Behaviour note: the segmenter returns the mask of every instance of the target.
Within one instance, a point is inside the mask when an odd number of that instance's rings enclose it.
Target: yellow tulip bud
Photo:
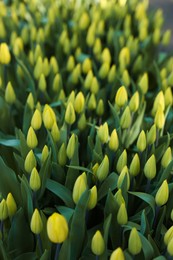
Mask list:
[[[136,228],[135,227],[133,228],[132,229],[130,233],[128,244],[128,248],[129,252],[133,255],[136,255],[140,253],[142,248],[142,245],[140,237]]]
[[[28,107],[29,105],[30,109],[33,109],[34,107],[34,99],[32,94],[31,92],[28,96],[27,101],[26,100]]]
[[[116,168],[118,173],[120,173],[124,167],[125,166],[127,165],[127,154],[126,150],[124,150],[118,159]]]
[[[76,112],[80,114],[83,110],[84,108],[85,103],[85,99],[83,93],[80,91],[77,95],[74,102],[74,108]]]
[[[111,54],[109,49],[108,48],[104,48],[104,50],[103,50],[101,55],[102,63],[106,63],[105,62],[109,64],[111,63]]]
[[[58,154],[58,163],[62,166],[64,166],[66,164],[67,156],[66,151],[66,147],[64,143],[63,143],[60,148]]]
[[[95,110],[96,106],[96,99],[94,94],[92,93],[88,101],[88,109],[91,110]]]
[[[162,129],[164,127],[165,121],[165,116],[162,108],[159,104],[159,106],[155,115],[154,122],[155,123],[157,128],[160,129]]]
[[[125,47],[123,47],[120,52],[119,55],[119,61],[121,69],[121,71],[126,68],[127,64],[128,66],[130,62],[130,52],[129,48]]]
[[[164,236],[164,241],[165,245],[169,245],[168,244],[173,237],[173,226],[171,226],[166,232]]]
[[[173,71],[171,71],[171,72],[168,77],[167,80],[167,84],[171,86],[173,85]],[[172,67],[171,69],[172,70]]]
[[[138,137],[137,142],[137,147],[140,152],[143,152],[146,148],[147,143],[146,140],[146,136],[144,130],[142,130]]]
[[[130,83],[130,77],[128,71],[129,70],[124,70],[122,75],[122,79],[123,83],[126,87],[129,87]]]
[[[79,28],[82,30],[84,30],[88,28],[90,22],[90,18],[87,12],[83,12],[80,18],[79,23]]]
[[[42,150],[41,159],[42,164],[45,162],[48,157],[49,153],[49,149],[48,149],[47,145],[45,145]]]
[[[160,40],[161,34],[160,28],[155,28],[154,33],[153,31],[152,38],[153,42],[155,45],[159,44]]]
[[[131,176],[135,176],[134,177],[138,175],[140,171],[140,162],[138,154],[136,153],[133,158],[131,162],[129,171]]]
[[[74,107],[75,97],[75,92],[73,91],[72,90],[69,96],[67,101],[67,105],[71,102]]]
[[[55,121],[56,123],[56,116],[52,108],[47,104],[44,106],[43,115],[42,113],[43,118],[43,122],[46,129],[51,129],[54,123]]]
[[[42,73],[40,76],[38,83],[38,88],[43,92],[47,91],[46,90],[47,85],[44,74]]]
[[[0,221],[3,221],[8,218],[8,209],[7,204],[5,199],[2,199],[1,203],[0,201]]]
[[[172,106],[173,102],[173,98],[172,91],[170,87],[168,87],[165,91],[164,95],[165,103],[165,107]]]
[[[102,126],[101,124],[98,130],[98,136],[100,140],[102,143],[103,144],[108,142],[109,135],[109,131],[107,122],[105,122]]]
[[[100,99],[97,106],[96,110],[96,114],[99,116],[102,116],[104,112],[104,103],[102,99]]]
[[[128,220],[128,216],[126,208],[125,203],[122,203],[118,211],[117,216],[117,221],[119,225],[125,225],[126,224]]]
[[[155,115],[159,106],[161,107],[164,112],[165,106],[165,102],[164,98],[163,91],[160,91],[157,95],[154,101],[154,103],[152,111],[152,115]]]
[[[11,59],[11,57],[8,46],[6,43],[1,43],[0,46],[0,62],[1,64],[5,64],[5,65],[10,63]]]
[[[92,80],[91,84],[90,89],[92,93],[97,94],[99,89],[99,83],[96,77],[93,77]]]
[[[27,144],[29,148],[34,149],[38,144],[38,140],[34,130],[32,127],[33,126],[31,126],[28,131],[27,136]]]
[[[148,90],[148,74],[146,73],[144,73],[140,80],[138,84],[140,89],[141,89],[142,93],[145,94],[146,94],[146,93]]]
[[[123,190],[119,189],[118,190],[114,196],[115,199],[119,206],[119,207],[124,203],[125,205],[125,201],[122,195],[122,191]]]
[[[24,166],[24,167],[26,171],[26,172],[31,173],[32,169],[35,167],[36,167],[37,164],[35,156],[32,150],[30,150],[25,159]]]
[[[170,256],[173,256],[173,237],[169,242],[167,248],[167,250]]]
[[[104,158],[99,166],[97,171],[96,174],[97,177],[100,182],[106,179],[107,176],[109,172],[109,159],[107,155],[105,155]]]
[[[166,30],[163,35],[162,40],[162,44],[166,46],[169,45],[171,38],[171,30]]]
[[[96,173],[99,167],[99,164],[97,163],[96,162],[92,168],[93,175],[96,175]]]
[[[91,69],[87,74],[86,79],[85,77],[84,85],[85,89],[90,89],[92,83],[93,77],[93,73]]]
[[[87,123],[85,113],[82,113],[78,121],[78,122],[77,126],[78,124],[78,129],[82,131],[83,130],[84,130],[86,126],[86,121]]]
[[[144,173],[147,178],[148,179],[150,180],[154,178],[156,174],[156,161],[154,153],[153,155],[150,156],[150,157],[145,164],[144,169]]]
[[[55,74],[57,74],[59,70],[58,62],[57,61],[55,57],[53,55],[50,59],[50,71],[51,71]]]
[[[117,249],[113,251],[110,257],[110,260],[125,260],[125,257],[123,252],[121,248],[119,246]]]
[[[139,93],[140,92],[136,91],[131,98],[129,103],[129,107],[132,112],[136,112],[138,110],[139,106]]]
[[[147,144],[151,145],[152,144],[155,142],[156,138],[156,126],[154,123],[147,134]]]
[[[120,106],[118,107],[123,107],[125,105],[128,100],[127,92],[125,87],[123,86],[121,86],[118,90],[115,97],[115,101],[116,105]]]
[[[92,239],[91,244],[91,249],[94,254],[98,256],[103,254],[103,253],[105,249],[105,243],[102,235],[100,231],[98,230],[97,230]]]
[[[76,138],[78,138],[74,135],[76,134],[72,134],[72,135],[69,140],[68,143],[66,151],[66,153],[69,159],[73,159],[72,158],[74,154],[76,142]]]
[[[92,209],[96,206],[97,202],[97,189],[96,185],[94,186],[90,189],[90,195],[88,203],[87,208],[91,210]]]
[[[82,66],[82,70],[84,74],[87,74],[92,68],[92,63],[91,59],[87,58],[83,61]]]
[[[94,44],[93,48],[93,52],[96,56],[101,54],[102,48],[102,44],[100,38],[96,38]]]
[[[7,206],[8,210],[8,215],[9,217],[13,217],[17,210],[17,206],[13,196],[11,193],[8,193],[6,201]]]
[[[54,142],[58,142],[60,138],[60,131],[56,122],[56,120],[53,124],[51,131],[51,135],[54,141]]]
[[[114,81],[116,77],[116,65],[112,65],[112,66],[109,71],[108,78],[108,82],[110,83],[114,82]]]
[[[127,190],[129,190],[130,184],[130,178],[127,166],[124,166],[118,178],[117,185],[118,188],[120,189],[125,178],[127,179],[127,188],[126,186]]]
[[[162,206],[167,203],[169,196],[169,189],[168,185],[167,180],[164,180],[162,184],[158,190],[156,194],[155,199],[157,206]]]
[[[42,73],[43,69],[43,63],[42,58],[40,55],[37,60],[36,64],[34,68],[34,76],[36,80],[37,78],[37,81],[40,77]]]
[[[106,62],[104,62],[101,66],[99,70],[99,76],[101,79],[105,79],[108,75],[110,68],[110,64]]]
[[[171,211],[171,215],[170,215],[172,222],[173,220],[173,208]]]
[[[71,70],[72,72],[75,66],[75,61],[74,56],[70,55],[68,59],[66,67],[67,69],[67,71],[71,72]]]
[[[60,74],[58,73],[57,73],[54,78],[52,87],[53,91],[58,92],[62,87],[62,79]]]
[[[41,48],[40,44],[37,44],[34,52],[34,60],[37,61],[39,57],[43,57],[42,49]]]
[[[111,134],[109,142],[109,146],[110,150],[115,151],[113,152],[117,151],[117,150],[119,146],[119,141],[116,129],[114,129]]]
[[[36,109],[32,117],[31,121],[31,125],[34,130],[37,130],[41,128],[42,123],[42,119],[41,112],[37,109]]]
[[[36,191],[40,189],[41,185],[41,182],[39,174],[36,168],[34,167],[31,172],[29,183],[31,189],[36,192]]]
[[[19,37],[17,37],[14,41],[13,49],[13,53],[17,56],[19,56],[21,52],[22,52],[24,48],[23,44],[23,40]]]
[[[44,58],[43,63],[43,73],[46,78],[48,76],[50,72],[50,68],[48,58],[46,58],[48,57]]]
[[[170,147],[168,147],[163,156],[161,162],[162,167],[166,168],[172,160],[172,152]]]
[[[76,118],[76,117],[74,109],[72,102],[69,102],[66,109],[65,116],[65,122],[70,125],[71,125],[75,122]]]
[[[39,212],[38,209],[35,209],[32,216],[30,224],[31,231],[35,234],[40,234],[43,228],[43,223]]]
[[[126,129],[130,127],[132,118],[131,119],[131,115],[130,111],[129,106],[127,106],[122,115],[120,120],[120,124],[122,129]]]
[[[16,96],[12,85],[11,82],[8,82],[7,86],[5,90],[5,99],[7,103],[12,104],[16,101]]]
[[[82,195],[87,189],[87,181],[86,174],[84,171],[76,180],[74,185],[72,194],[73,200],[75,203],[76,204],[77,204],[79,200]]]

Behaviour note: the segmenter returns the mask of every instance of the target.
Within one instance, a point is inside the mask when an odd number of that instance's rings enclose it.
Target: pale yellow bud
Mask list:
[[[150,180],[154,178],[156,174],[156,159],[154,154],[150,156],[150,157],[145,164],[144,169],[144,173],[147,178],[148,179]]]
[[[32,216],[30,225],[31,231],[35,234],[40,234],[43,228],[43,223],[39,212],[38,209],[35,209]]]
[[[31,125],[34,130],[37,130],[41,128],[42,123],[42,119],[41,112],[37,109],[36,109],[32,117],[31,121]]]
[[[162,167],[166,168],[172,160],[172,154],[171,147],[168,147],[163,156],[161,162]]]
[[[140,162],[138,154],[136,153],[133,158],[131,162],[129,171],[131,176],[135,176],[134,177],[138,175],[140,171]]]
[[[145,132],[142,130],[138,137],[137,142],[137,147],[140,152],[142,152],[146,149],[146,145],[147,145]]]
[[[162,206],[167,203],[169,196],[169,189],[167,181],[168,180],[164,180],[162,184],[158,190],[155,197],[155,201],[157,206]]]
[[[72,197],[73,195],[73,200],[75,203],[76,205],[82,195],[85,191],[87,188],[87,181],[86,174],[85,172],[83,173],[76,179],[73,189]]]
[[[52,108],[47,104],[44,106],[42,117],[43,115],[43,122],[46,129],[51,129],[54,123],[55,121],[56,123],[56,116]]]
[[[91,210],[92,209],[96,206],[97,202],[97,189],[96,185],[94,186],[90,189],[90,195],[88,203],[87,208]]]
[[[85,103],[85,99],[83,93],[81,92],[79,92],[76,97],[74,103],[74,107],[75,111],[79,114],[83,111]]]
[[[123,86],[121,86],[118,90],[115,97],[115,101],[116,105],[120,106],[118,107],[123,107],[127,101],[128,99],[126,88]]]
[[[132,118],[131,117],[130,109],[129,106],[127,106],[122,115],[120,121],[120,125],[122,129],[126,129],[130,127]]]
[[[114,129],[111,134],[109,142],[109,146],[110,150],[114,151],[114,152],[118,149],[119,145],[119,140],[116,129]]]
[[[88,109],[91,110],[95,110],[96,108],[96,99],[94,94],[92,93],[88,101]]]
[[[5,90],[5,99],[7,103],[12,104],[16,101],[16,94],[15,93],[12,85],[11,82],[8,82],[7,86]]]
[[[31,189],[36,192],[36,191],[40,189],[41,185],[41,182],[39,174],[36,168],[34,167],[31,172],[29,183]]]
[[[159,106],[155,115],[154,122],[155,123],[157,128],[160,129],[162,129],[164,127],[165,121],[165,116],[162,108],[159,104]]]
[[[116,168],[118,173],[120,173],[122,171],[123,167],[127,165],[127,152],[128,151],[124,150],[121,155],[120,155],[118,159]]]
[[[159,106],[161,107],[164,112],[165,106],[165,102],[164,98],[163,91],[160,91],[157,95],[154,101],[154,103],[152,111],[152,115],[155,115]]]
[[[103,254],[103,253],[105,249],[105,243],[102,235],[100,231],[98,230],[97,230],[92,239],[91,244],[91,249],[94,254],[98,256]]]
[[[32,149],[34,149],[38,144],[38,140],[34,130],[32,127],[33,126],[31,126],[28,131],[27,136],[27,141],[26,139],[28,147]]]
[[[128,216],[126,208],[125,203],[122,203],[118,211],[117,216],[117,221],[119,225],[125,225],[126,224],[128,220]]]
[[[110,260],[125,260],[125,257],[123,252],[121,248],[119,246],[117,249],[113,251],[110,257]]]
[[[5,65],[10,63],[11,59],[11,57],[8,46],[6,43],[1,43],[0,46],[0,62],[1,64],[5,64]],[[0,27],[2,27],[1,25]]]
[[[129,107],[132,112],[136,112],[138,110],[139,106],[139,93],[140,92],[136,91],[131,98],[129,103]]]
[[[13,217],[17,210],[17,206],[13,196],[11,193],[8,193],[8,195],[6,201],[7,206],[8,210],[8,213],[9,217]]]
[[[58,142],[60,138],[60,131],[56,122],[57,121],[54,121],[51,131],[51,135],[54,141],[54,142]]]
[[[35,156],[32,150],[30,150],[25,159],[24,166],[24,167],[26,171],[26,172],[31,173],[32,169],[35,167],[36,167],[37,164]]]
[[[145,94],[146,94],[146,93],[148,90],[148,74],[146,73],[144,73],[140,80],[138,84],[140,89],[141,89],[142,93]]]
[[[99,127],[98,132],[98,136],[101,141],[103,144],[108,142],[109,135],[109,131],[107,122],[104,123],[104,124]]]
[[[75,122],[76,118],[74,107],[72,103],[73,102],[69,102],[66,109],[65,116],[65,122],[70,125],[71,125]]]

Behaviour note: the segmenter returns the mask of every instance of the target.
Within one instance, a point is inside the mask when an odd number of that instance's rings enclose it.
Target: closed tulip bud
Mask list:
[[[44,58],[43,63],[43,73],[46,78],[48,76],[50,72],[50,68],[48,58]]]
[[[117,151],[117,150],[119,146],[119,141],[116,129],[114,129],[111,134],[109,142],[109,146],[110,150],[115,151],[113,152]]]
[[[40,234],[43,228],[43,223],[39,212],[38,209],[35,209],[32,216],[30,224],[31,231],[35,234],[38,234],[36,235]]]
[[[130,170],[129,168],[130,175],[134,177],[138,175],[140,171],[140,162],[138,154],[136,153],[133,158],[130,165]]]
[[[52,108],[47,104],[44,106],[43,115],[42,113],[43,119],[43,121],[45,128],[50,130],[51,128],[52,130],[52,127],[55,121],[56,121],[56,117],[54,112]]]
[[[99,166],[97,171],[96,174],[97,177],[100,182],[106,179],[107,176],[109,172],[109,159],[107,155],[105,155],[104,158]]]
[[[164,241],[165,245],[169,245],[168,244],[173,237],[173,226],[171,226],[166,232],[164,236]]]
[[[69,159],[73,159],[72,158],[74,154],[76,143],[77,136],[76,138],[75,134],[72,134],[72,135],[69,140],[68,143],[66,151],[66,153]]]
[[[117,221],[119,225],[125,225],[127,223],[128,219],[127,211],[126,208],[125,203],[122,203],[118,211],[117,216]]]
[[[104,112],[104,103],[102,99],[100,99],[97,106],[96,110],[96,114],[99,116],[102,116]]]
[[[60,148],[58,152],[58,163],[62,166],[64,166],[65,165],[67,160],[66,147],[64,143],[63,143]]]
[[[138,84],[140,89],[141,89],[142,93],[145,94],[146,94],[146,93],[148,90],[148,74],[146,73],[144,73],[140,80]]]
[[[96,185],[94,186],[90,189],[90,195],[87,207],[90,211],[92,209],[96,206],[97,202],[97,189]]]
[[[37,61],[39,57],[43,57],[42,49],[41,48],[40,44],[37,44],[34,52],[34,60]]]
[[[116,168],[118,173],[120,173],[122,171],[123,167],[127,165],[127,154],[126,150],[124,150],[121,155],[120,155],[118,159]]]
[[[168,185],[167,180],[164,180],[162,184],[158,190],[156,194],[155,199],[157,206],[162,206],[167,203],[169,196],[169,189]]]
[[[13,196],[11,193],[8,193],[6,201],[6,203],[8,210],[8,215],[9,217],[13,217],[17,210],[17,206]]]
[[[163,156],[161,162],[162,167],[166,168],[172,160],[172,152],[170,147],[168,147]]]
[[[101,79],[105,79],[108,75],[110,67],[110,64],[106,62],[104,62],[101,66],[99,70],[99,76]]]
[[[82,30],[84,30],[88,28],[90,22],[90,18],[87,12],[83,12],[80,18],[79,23],[79,28]]]
[[[121,248],[119,246],[117,249],[113,251],[110,257],[110,260],[125,260],[125,257],[123,252]]]
[[[51,135],[54,141],[54,142],[58,142],[60,138],[60,132],[57,124],[55,120],[55,122],[53,124],[51,131]]]
[[[24,167],[26,171],[26,172],[31,173],[32,169],[35,167],[36,167],[37,164],[35,156],[32,150],[30,150],[25,159],[24,166]]]
[[[96,38],[94,44],[93,49],[93,53],[97,56],[101,54],[102,48],[102,44],[100,38]]]
[[[81,92],[79,92],[76,97],[74,103],[74,107],[75,111],[79,114],[83,111],[85,103],[85,99],[83,93]]]
[[[76,118],[76,117],[73,104],[70,102],[69,102],[66,109],[65,116],[65,122],[70,125],[71,125],[75,122]]]
[[[140,92],[136,91],[131,98],[129,103],[129,107],[132,112],[136,112],[138,110],[139,106],[139,93]]]
[[[91,245],[91,249],[93,253],[94,254],[98,256],[102,255],[105,249],[105,243],[102,235],[100,231],[98,230],[97,230],[92,238]]]
[[[130,83],[130,77],[128,71],[129,70],[124,70],[122,75],[122,79],[123,83],[126,87],[129,87]]]
[[[87,121],[86,118],[85,113],[82,113],[78,121],[78,124],[77,125],[79,130],[81,130],[81,131],[85,129]]]
[[[164,98],[163,91],[160,91],[157,95],[154,101],[154,103],[152,111],[152,115],[155,115],[159,106],[161,107],[164,112],[165,106],[165,102]]]
[[[92,63],[91,59],[87,58],[83,61],[82,66],[82,70],[84,74],[87,74],[92,68]]]
[[[114,82],[114,81],[116,77],[116,65],[112,65],[112,66],[109,71],[108,78],[108,82],[110,83]]]
[[[96,99],[94,94],[92,93],[88,101],[88,109],[91,110],[95,110],[96,108]]]
[[[74,185],[72,194],[73,200],[75,203],[76,204],[77,204],[79,200],[82,195],[87,189],[87,179],[86,174],[84,171],[76,180]]]
[[[110,50],[108,48],[104,48],[104,50],[102,52],[101,57],[102,63],[106,63],[105,62],[109,64],[111,63],[111,57]]]
[[[123,86],[121,86],[118,90],[115,97],[115,101],[116,105],[120,106],[118,107],[123,107],[125,105],[128,100],[127,92],[125,87]]]
[[[155,123],[157,128],[160,129],[162,129],[164,127],[165,121],[165,116],[161,106],[159,106],[155,115],[154,122]]]
[[[34,75],[35,79],[39,80],[40,77],[42,73],[43,69],[43,63],[42,58],[40,55],[37,60],[36,64],[34,68]]]
[[[58,73],[57,73],[54,78],[52,87],[53,91],[58,92],[62,87],[62,79],[60,74]]]
[[[1,203],[0,201],[0,221],[3,221],[8,218],[8,209],[7,204],[5,199],[2,199]]]
[[[119,55],[119,61],[121,69],[121,71],[126,68],[127,64],[128,66],[130,62],[130,51],[128,47],[123,47],[120,52]]]
[[[125,204],[125,201],[122,195],[122,191],[123,190],[119,189],[118,190],[114,196],[115,199],[119,206],[119,207],[123,204]]]
[[[127,183],[127,187],[126,187],[128,192],[130,185],[130,178],[127,166],[124,166],[118,178],[117,185],[118,188],[120,189],[122,185],[125,178],[126,178]]]
[[[173,220],[173,208],[171,211],[171,215],[170,215],[172,222]]]
[[[122,129],[126,129],[130,127],[132,118],[131,119],[131,115],[130,111],[129,106],[127,106],[122,115],[120,120],[120,124]]]
[[[156,126],[154,123],[147,134],[147,144],[151,145],[152,144],[155,142],[156,138]]]
[[[41,156],[41,160],[42,164],[45,162],[48,157],[49,153],[49,149],[48,149],[47,145],[45,145],[42,150]]]
[[[36,192],[36,191],[40,189],[41,185],[41,182],[39,174],[36,168],[34,167],[31,172],[29,184],[31,189]]]
[[[156,161],[154,153],[153,155],[150,156],[150,157],[145,164],[144,169],[144,173],[147,178],[147,179],[151,180],[155,177],[156,173]]]
[[[50,71],[51,71],[55,74],[57,74],[59,70],[58,61],[57,63],[56,57],[52,56],[50,59]]]
[[[75,99],[75,92],[73,91],[72,90],[69,96],[67,101],[67,105],[71,102],[74,107]]]
[[[171,38],[171,30],[166,30],[163,35],[162,40],[162,44],[166,46],[169,45]]]
[[[68,225],[66,220],[64,216],[58,213],[54,213],[48,218],[47,225],[47,233],[49,238],[51,242],[56,243],[60,243],[64,242],[67,238],[68,234]]]
[[[90,89],[92,83],[93,77],[93,73],[91,69],[87,74],[87,75],[84,82],[84,88],[86,89]]]
[[[37,130],[41,128],[42,123],[42,119],[41,112],[37,109],[36,109],[32,117],[31,121],[31,125],[34,130]]]
[[[133,228],[132,229],[130,233],[128,244],[128,248],[129,252],[133,255],[136,255],[140,253],[142,248],[142,245],[140,237],[136,228],[135,227]]]
[[[31,126],[28,131],[27,136],[27,141],[26,139],[28,147],[32,149],[34,149],[38,144],[38,140],[34,130],[32,127],[33,126]]]
[[[90,89],[93,94],[97,94],[99,89],[99,83],[96,77],[93,77],[92,80],[91,84]]]
[[[92,168],[93,175],[96,175],[96,173],[99,167],[99,164],[97,163],[96,162]]]
[[[100,140],[102,143],[103,144],[108,142],[109,136],[109,131],[107,122],[104,123],[104,124],[99,127],[98,132],[98,136]]]
[[[153,43],[156,45],[159,44],[160,40],[161,34],[160,28],[156,28],[153,33],[152,36]]]
[[[173,85],[173,70],[169,75],[167,79],[167,84],[171,86]]]
[[[31,110],[34,108],[34,99],[32,94],[31,92],[28,96],[27,101],[26,101],[28,106],[29,106]]]
[[[167,250],[170,256],[173,256],[173,237],[169,242],[167,248]]]
[[[91,24],[89,28],[88,29],[87,33],[86,42],[89,47],[92,47],[94,44],[95,40],[95,36],[96,28],[95,24]]]
[[[6,43],[1,43],[0,46],[0,62],[1,64],[5,64],[6,65],[10,63],[11,59],[11,57],[8,46]]]
[[[43,92],[47,91],[46,90],[47,85],[44,74],[42,73],[40,76],[38,83],[38,88]]]
[[[146,149],[146,145],[147,145],[145,132],[142,130],[138,137],[137,142],[137,147],[140,152],[142,152]]]
[[[75,61],[74,56],[70,55],[68,59],[66,67],[67,71],[71,72],[71,70],[72,72],[75,66]]]
[[[173,98],[172,91],[170,87],[168,87],[165,91],[164,95],[165,103],[165,107],[172,106],[173,102]]]
[[[5,99],[7,103],[11,104],[15,103],[16,99],[16,96],[12,85],[11,82],[8,82],[7,86],[5,90]]]

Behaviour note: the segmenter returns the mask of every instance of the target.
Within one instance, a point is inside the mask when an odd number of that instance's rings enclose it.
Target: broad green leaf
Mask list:
[[[69,221],[71,218],[74,212],[74,209],[68,208],[70,207],[60,206],[56,206],[57,210],[65,217],[68,222],[69,222]]]
[[[16,134],[17,136],[20,141],[20,151],[23,158],[25,159],[27,155],[30,150],[28,146],[27,147],[26,139],[25,135],[23,133],[20,129],[16,129]]]
[[[67,167],[78,170],[84,172],[88,173],[86,172],[88,172],[92,174],[94,173],[89,169],[85,167],[72,165],[66,165],[66,167]]]
[[[118,175],[116,173],[112,172],[104,181],[100,187],[98,191],[98,201],[102,199],[103,197],[107,195],[109,190],[113,191],[117,186]]]
[[[139,234],[141,239],[142,245],[142,249],[146,260],[147,259],[153,259],[154,253],[153,247],[151,245],[147,238],[145,237],[139,232],[138,234]]]
[[[18,147],[20,145],[20,141],[16,139],[9,139],[3,140],[5,139],[0,139],[0,144],[5,146],[12,147]]]
[[[46,248],[43,254],[40,258],[40,260],[48,260],[50,257],[50,253]]]
[[[114,125],[117,130],[117,132],[120,127],[120,120],[118,114],[116,110],[110,102],[108,100],[108,103],[110,107],[111,111],[115,121],[114,120]]]
[[[53,193],[58,197],[62,199],[62,200],[65,204],[67,206],[73,208],[74,204],[73,200],[72,199],[72,195],[70,190],[63,185],[50,179],[48,179],[46,183],[46,188]]]
[[[24,174],[21,179],[20,177],[21,183],[21,197],[23,208],[25,213],[28,217],[28,220],[30,220],[32,216],[33,212],[33,200],[32,195],[33,195],[28,182],[28,181]]]
[[[141,216],[141,225],[140,232],[144,235],[149,234],[150,230],[150,228],[146,214],[145,210],[143,210]]]
[[[28,260],[37,260],[38,259],[36,255],[36,253],[30,252],[26,253],[25,253],[15,258],[14,260],[25,260],[23,259]]]
[[[2,240],[0,240],[0,258],[4,260],[9,260],[9,258],[8,253],[7,253]]]
[[[173,167],[173,159],[169,164],[164,170],[158,183],[158,187],[162,184],[164,180],[168,179],[172,173]]]

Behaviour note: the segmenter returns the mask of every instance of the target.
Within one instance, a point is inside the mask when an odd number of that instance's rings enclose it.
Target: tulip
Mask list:
[[[140,152],[143,152],[146,148],[146,144],[147,146],[145,131],[144,133],[143,129],[138,137],[137,142],[137,147]]]
[[[75,122],[76,118],[76,117],[73,105],[71,102],[69,102],[66,109],[65,116],[65,122],[70,125],[71,125]]]
[[[168,147],[163,156],[161,162],[162,167],[165,168],[167,167],[172,160],[172,152],[170,147]]]
[[[33,150],[30,150],[27,155],[25,159],[24,166],[24,167],[26,171],[26,172],[31,173],[31,172],[34,167],[36,167],[37,164],[35,156],[33,152]]]
[[[35,209],[32,216],[30,224],[31,231],[35,234],[37,235],[40,234],[43,228],[43,223],[39,212],[38,209]]]
[[[11,193],[8,193],[6,201],[7,206],[8,210],[8,213],[9,217],[13,217],[17,210],[17,206],[13,196]]]
[[[129,252],[133,255],[135,255],[139,254],[142,248],[142,245],[140,237],[136,228],[135,227],[133,228],[132,229],[130,233],[128,244],[128,248]]]
[[[34,149],[38,144],[38,140],[34,130],[32,127],[33,126],[31,126],[28,131],[27,136],[27,144],[29,148]]]
[[[99,166],[97,171],[96,174],[97,177],[100,182],[104,180],[107,176],[109,172],[109,159],[107,155],[105,155],[104,158]]]
[[[36,191],[40,189],[41,185],[41,182],[39,174],[36,168],[34,167],[32,170],[30,177],[29,184],[31,189],[36,192]]]
[[[123,252],[121,248],[119,246],[117,249],[113,251],[110,257],[110,260],[125,260],[125,257]]]
[[[120,106],[118,107],[123,107],[127,101],[128,99],[127,92],[124,86],[121,86],[118,90],[115,97],[115,101],[116,105]]]
[[[103,253],[105,249],[105,243],[102,235],[100,231],[98,230],[97,230],[94,235],[91,242],[91,249],[94,254],[98,256],[103,254]]]
[[[6,65],[10,63],[11,59],[11,57],[8,46],[6,43],[1,43],[0,46],[0,62],[1,64],[5,64]]]
[[[128,216],[126,208],[125,203],[122,203],[118,211],[117,216],[117,221],[119,225],[125,225],[126,224],[128,220]]]
[[[147,178],[148,179],[150,180],[154,178],[156,174],[156,160],[154,154],[150,156],[150,157],[145,164],[144,169],[144,173]]]
[[[76,204],[77,204],[80,198],[84,192],[87,188],[87,181],[86,174],[85,172],[83,173],[76,179],[73,189],[72,197],[73,195],[73,200],[75,203]]]
[[[7,219],[8,215],[8,209],[7,204],[5,199],[2,199],[1,203],[0,201],[0,221],[5,221],[3,220]]]
[[[156,205],[158,206],[162,206],[167,203],[169,196],[169,189],[168,185],[167,180],[164,180],[162,184],[158,190],[155,197]]]
[[[42,119],[41,112],[37,109],[36,109],[32,117],[31,121],[31,125],[34,130],[37,130],[41,128],[42,123]]]
[[[125,165],[127,164],[127,154],[126,150],[124,150],[121,155],[120,155],[118,159],[116,168],[118,173],[120,173]]]

